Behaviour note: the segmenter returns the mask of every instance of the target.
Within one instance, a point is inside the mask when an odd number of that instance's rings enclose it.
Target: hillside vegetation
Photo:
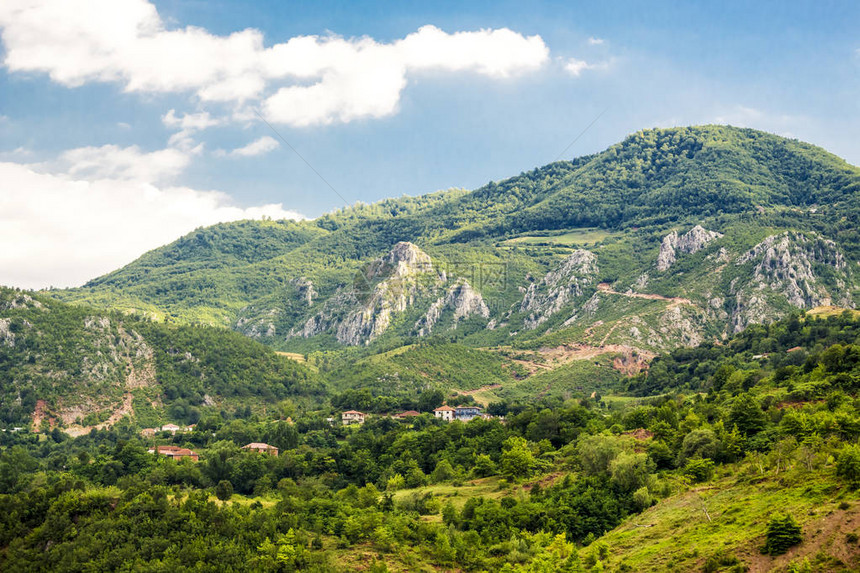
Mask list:
[[[70,427],[92,426],[109,421],[114,423],[124,416],[137,416],[137,423],[156,426],[163,422],[196,423],[202,406],[231,409],[253,406],[254,410],[287,398],[308,404],[319,402],[325,390],[322,380],[311,370],[242,335],[220,328],[167,325],[132,316],[59,303],[45,297],[9,289],[0,289],[0,421],[4,426],[55,425]]]
[[[429,316],[433,334],[476,348],[511,344],[530,349],[576,342],[626,345],[649,353],[716,340],[756,324],[822,305],[854,307],[857,301],[856,263],[860,254],[857,193],[860,188],[860,170],[815,146],[756,131],[722,126],[644,130],[595,155],[559,162],[469,192],[457,190],[350,207],[311,221],[245,221],[200,229],[80,288],[49,293],[62,300],[145,313],[176,322],[227,326],[279,349],[306,354],[363,345],[384,352],[426,336]]]
[[[445,423],[426,414],[403,422],[380,415],[357,427],[328,424],[325,409],[286,421],[282,410],[238,420],[209,410],[193,432],[140,439],[127,421],[70,441],[58,432],[45,439],[26,431],[0,433],[0,565],[5,570],[119,570],[131,566],[145,570],[429,571],[440,570],[527,572],[562,571],[854,571],[860,566],[860,494],[860,406],[856,382],[860,377],[860,322],[850,312],[822,317],[798,316],[740,334],[723,345],[740,351],[711,354],[709,365],[694,361],[695,349],[660,358],[676,365],[670,385],[651,389],[661,395],[625,400],[532,398],[495,405],[508,419]],[[145,452],[152,443],[184,445],[200,453],[201,461],[177,461]],[[239,447],[263,439],[281,449],[279,457],[256,454]],[[799,364],[786,364],[784,357],[805,353]],[[771,344],[768,357],[746,354]],[[636,389],[651,372],[633,380]]]

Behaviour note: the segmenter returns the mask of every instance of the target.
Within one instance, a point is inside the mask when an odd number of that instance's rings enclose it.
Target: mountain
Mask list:
[[[4,288],[0,290],[0,419],[4,426],[62,426],[73,435],[117,422],[126,415],[134,417],[137,424],[153,426],[167,421],[195,423],[201,414],[197,406],[217,407],[223,412],[275,406],[279,400],[290,398],[299,404],[316,404],[326,389],[320,377],[306,366],[279,355],[266,346],[223,328],[159,324],[137,317],[63,304],[39,295]]]
[[[858,302],[857,269],[860,241],[857,229],[860,170],[816,146],[753,130],[719,126],[644,130],[595,155],[555,163],[470,192],[456,190],[347,208],[311,221],[243,221],[200,229],[80,288],[47,293],[60,300],[146,314],[176,323],[226,326],[280,350],[297,352],[334,351],[365,357],[434,336],[472,348],[511,347],[523,350],[617,346],[631,352],[649,353],[726,338],[751,324],[775,320],[797,310],[829,305],[853,308]]]

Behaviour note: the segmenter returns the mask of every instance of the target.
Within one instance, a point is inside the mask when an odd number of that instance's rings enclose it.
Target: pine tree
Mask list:
[[[773,515],[768,524],[764,552],[771,555],[779,555],[784,553],[791,547],[798,544],[802,541],[802,530],[800,526],[792,516],[778,513]]]

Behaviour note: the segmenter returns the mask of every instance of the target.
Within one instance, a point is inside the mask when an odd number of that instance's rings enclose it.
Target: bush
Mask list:
[[[798,544],[802,541],[802,530],[800,526],[792,516],[780,514],[774,514],[771,518],[768,524],[764,552],[773,556],[783,554],[791,547]]]
[[[739,558],[732,554],[726,553],[722,550],[721,550],[711,556],[706,560],[702,569],[703,573],[715,573],[724,570],[728,567],[731,567],[730,571],[746,571],[747,569],[740,560]]]
[[[839,454],[837,460],[836,468],[838,476],[844,479],[851,485],[856,487],[860,482],[860,448],[856,445],[844,447]]]
[[[712,460],[703,458],[694,458],[689,460],[688,460],[684,468],[684,474],[688,476],[696,482],[701,482],[708,481],[713,476],[714,470],[714,463]]]
[[[215,489],[215,494],[218,499],[222,501],[226,501],[230,499],[233,494],[233,486],[231,482],[227,480],[220,480]]]

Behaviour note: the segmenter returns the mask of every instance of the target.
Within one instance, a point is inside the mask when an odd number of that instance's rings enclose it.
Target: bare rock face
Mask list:
[[[426,313],[415,325],[419,336],[425,336],[430,334],[434,327],[442,317],[443,312],[447,309],[453,309],[453,329],[457,326],[460,320],[477,315],[488,319],[490,313],[489,308],[480,293],[473,289],[467,280],[460,280],[449,288],[445,295],[433,302]]]
[[[592,252],[585,250],[577,250],[570,255],[555,269],[547,274],[540,282],[531,284],[528,288],[520,305],[520,312],[528,312],[529,314],[525,321],[525,328],[534,329],[559,311],[568,303],[575,298],[584,294],[586,288],[596,283],[598,269],[596,256]]]
[[[319,295],[314,288],[313,282],[304,277],[300,277],[290,280],[290,284],[294,286],[305,303],[310,307],[314,305],[314,299]]]
[[[699,225],[697,225],[683,235],[679,235],[675,230],[663,238],[657,261],[657,267],[658,271],[663,271],[668,270],[677,259],[678,253],[692,254],[700,250],[712,241],[724,236],[718,232],[708,231]]]
[[[11,319],[0,319],[0,345],[11,347],[15,347],[15,334],[10,330]]]
[[[23,293],[19,293],[14,296],[6,300],[0,301],[0,311],[13,310],[42,309],[43,307],[42,303],[28,295]]]
[[[752,323],[769,322],[785,315],[773,305],[773,296],[782,297],[792,306],[799,309],[807,309],[830,304],[851,308],[855,306],[846,286],[849,282],[846,260],[833,241],[793,232],[786,232],[768,237],[736,260],[737,265],[753,264],[752,275],[747,281],[742,278],[732,281],[731,292],[736,298],[736,306],[732,315],[732,327],[734,332],[739,332]],[[828,268],[829,284],[825,284],[818,272]]]
[[[396,315],[405,311],[414,304],[417,298],[433,293],[444,280],[444,274],[436,273],[429,255],[413,244],[408,242],[398,242],[388,254],[365,265],[355,276],[352,288],[342,290],[326,301],[322,310],[307,320],[301,328],[292,330],[287,337],[300,336],[308,338],[332,330],[340,342],[349,345],[368,344],[386,331]]]

